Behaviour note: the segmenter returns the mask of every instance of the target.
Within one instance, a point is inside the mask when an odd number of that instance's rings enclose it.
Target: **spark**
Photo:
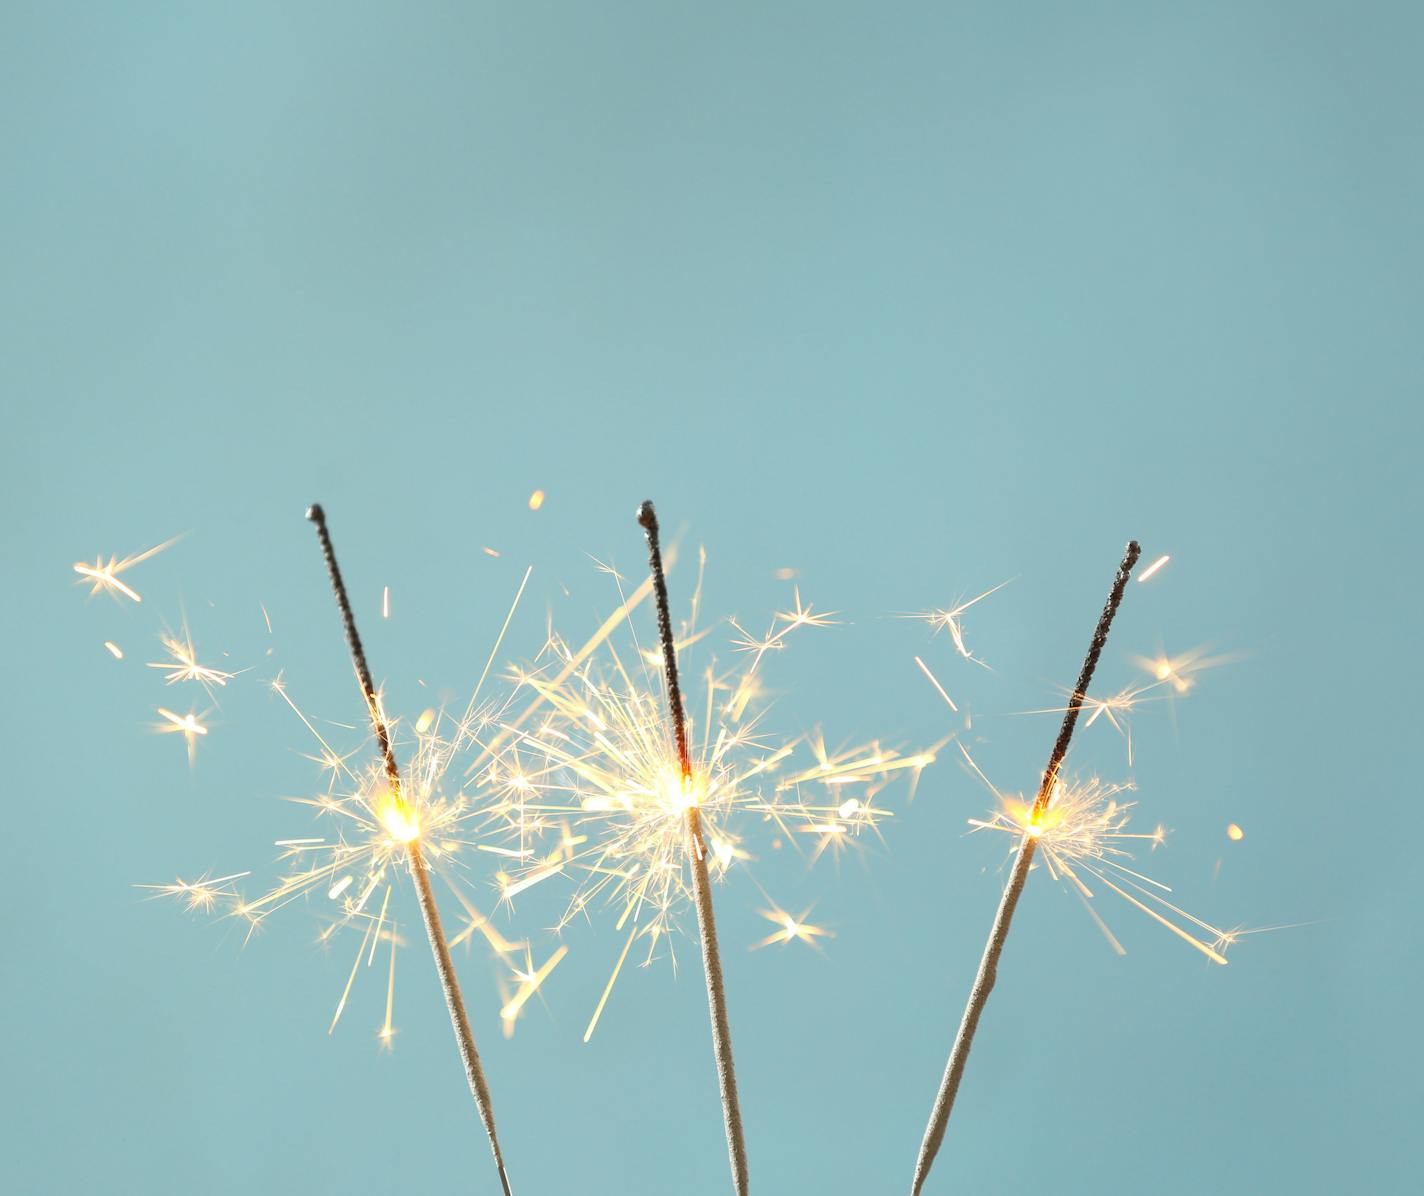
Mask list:
[[[197,738],[209,734],[209,729],[201,720],[206,716],[206,712],[202,715],[192,712],[181,715],[159,706],[156,711],[165,721],[154,726],[159,733],[181,733],[185,738],[190,767],[195,761]]]
[[[80,584],[90,584],[90,597],[102,591],[127,598],[136,603],[142,603],[141,595],[120,579],[119,575],[164,551],[183,537],[176,536],[158,545],[121,559],[111,555],[106,562],[102,556],[97,557],[93,565],[77,562],[73,566],[74,572],[80,576]]]
[[[544,503],[545,499],[545,492],[541,489],[536,489],[530,495],[528,501],[528,506],[531,511],[538,511]]]
[[[1244,839],[1244,832],[1240,826],[1234,822],[1227,825],[1226,833],[1228,838],[1234,842],[1238,842]]]
[[[501,1008],[500,1015],[503,1020],[511,1023],[517,1019],[523,1006],[534,994],[567,954],[568,946],[560,945],[537,971],[532,966],[532,957],[527,957],[528,966],[524,971],[516,970],[515,974],[520,983],[515,995]]]
[[[909,616],[928,622],[935,631],[946,630],[949,634],[955,650],[962,658],[987,668],[987,664],[972,653],[966,644],[962,616],[975,605],[1010,583],[1006,580],[966,601],[960,601],[951,608],[933,610]]]
[[[1087,714],[1082,723],[1086,729],[1103,718],[1125,741],[1127,763],[1130,768],[1135,761],[1131,727],[1131,716],[1143,702],[1161,700],[1165,695],[1152,692],[1166,683],[1160,680],[1144,685],[1127,687],[1108,697],[1100,698],[1085,694],[1081,697],[1076,708],[1081,714]],[[1042,708],[1021,712],[1028,715],[1045,714],[1066,714],[1071,707],[1066,706]],[[1066,689],[1061,691],[1068,700],[1072,701],[1073,693]]]
[[[809,908],[796,918],[778,908],[758,911],[762,917],[776,925],[778,929],[753,945],[752,949],[759,949],[774,944],[786,944],[797,940],[820,950],[817,938],[833,937],[833,932],[825,928],[810,924],[804,920],[811,912]]]
[[[123,650],[116,644],[112,641],[105,640],[103,645],[116,660],[124,660],[124,655]]]
[[[393,1010],[397,937],[393,931],[389,936],[391,947],[389,958],[388,978],[384,1020],[378,1035],[378,1039],[383,1049],[389,1050],[395,1032],[393,1024]]]
[[[176,898],[190,911],[210,912],[220,901],[234,899],[239,895],[234,882],[251,875],[248,871],[214,878],[206,874],[193,881],[185,881],[181,877],[168,884],[141,884],[134,887],[152,892],[157,896]]]
[[[1034,801],[999,793],[964,748],[959,745],[967,763],[996,796],[999,806],[986,817],[968,820],[973,830],[997,832],[1009,837],[1009,853],[1016,853],[1026,836],[1035,841],[1038,856],[1052,878],[1087,902],[1095,900],[1095,888],[1106,888],[1218,965],[1228,962],[1218,945],[1222,931],[1169,901],[1170,887],[1136,869],[1134,852],[1144,844],[1153,850],[1165,843],[1166,831],[1160,826],[1148,832],[1131,830],[1131,818],[1136,802],[1121,800],[1120,795],[1133,789],[1131,783],[1109,784],[1094,776],[1075,782],[1058,777],[1046,805],[1036,813]],[[1088,912],[1119,953],[1123,948],[1091,904]]]
[[[583,1036],[583,1041],[586,1045],[590,1040],[600,1019],[628,955],[634,940],[640,934],[640,926],[635,922],[630,930],[622,950],[597,1003]]]
[[[1154,657],[1134,657],[1135,662],[1153,677],[1156,683],[1169,686],[1178,695],[1185,695],[1195,687],[1198,674],[1208,669],[1234,661],[1234,657],[1230,655],[1209,656],[1206,647],[1197,647],[1174,657],[1164,652]]]
[[[383,587],[382,604],[382,619],[389,619],[390,615],[390,587],[387,585]]]
[[[743,684],[734,698],[733,705],[743,709],[756,694],[756,673],[762,659],[768,652],[779,651],[785,647],[787,638],[792,632],[802,627],[826,627],[835,625],[835,611],[817,613],[811,605],[803,604],[799,586],[794,589],[794,604],[791,610],[776,613],[766,634],[761,637],[752,636],[733,619],[728,621],[738,634],[733,646],[738,650],[752,654],[752,662],[743,675]],[[707,633],[689,633],[677,639],[676,646],[679,653]],[[695,604],[700,594],[700,583],[694,598]]]
[[[953,712],[958,713],[959,708],[926,664],[919,656],[915,656],[914,661]]]
[[[181,634],[164,633],[160,635],[160,643],[169,657],[167,661],[148,662],[147,667],[166,670],[165,682],[170,685],[185,681],[195,681],[211,693],[212,687],[223,687],[236,675],[200,664],[191,635],[185,624]]]
[[[1145,583],[1166,565],[1171,559],[1170,555],[1163,554],[1144,570],[1137,578],[1138,583]]]

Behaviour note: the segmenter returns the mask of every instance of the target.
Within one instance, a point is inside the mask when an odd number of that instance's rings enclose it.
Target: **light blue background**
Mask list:
[[[187,612],[199,644],[252,656],[266,602],[279,660],[307,706],[333,717],[360,717],[304,504],[326,503],[380,673],[406,707],[471,680],[525,563],[536,566],[511,653],[537,646],[546,614],[586,632],[609,595],[584,553],[641,567],[634,503],[648,495],[710,555],[708,607],[757,622],[789,597],[779,567],[853,625],[811,634],[776,664],[779,726],[920,744],[948,730],[946,713],[910,661],[922,653],[975,709],[981,761],[1004,786],[1031,788],[1053,735],[1052,719],[996,717],[1042,704],[1071,679],[1124,540],[1174,557],[1160,579],[1132,590],[1100,677],[1112,689],[1132,679],[1131,653],[1209,643],[1244,656],[1175,708],[1144,711],[1135,728],[1144,822],[1175,830],[1152,864],[1198,913],[1230,925],[1312,924],[1247,940],[1219,970],[1125,909],[1112,922],[1131,953],[1113,956],[1073,900],[1034,876],[931,1188],[936,1192],[1312,1193],[1413,1191],[1420,1087],[1417,766],[1421,234],[1421,9],[1409,4],[66,5],[5,3],[0,47],[0,392],[3,396],[5,809],[0,1185],[12,1192],[491,1191],[491,1174],[429,970],[407,952],[398,981],[398,1050],[379,1054],[380,982],[361,988],[335,1037],[323,1033],[349,957],[315,951],[316,914],[294,910],[244,951],[235,929],[141,900],[132,883],[265,863],[296,815],[277,800],[311,786],[300,729],[249,677],[233,687],[191,773],[176,739],[142,733],[168,692],[148,669],[160,616]],[[736,879],[718,893],[755,1184],[758,1192],[902,1192],[997,896],[998,844],[962,835],[986,795],[946,756],[887,828],[887,847],[831,876],[771,860],[760,879],[838,931],[827,952],[741,950],[764,930],[754,887]],[[578,1040],[619,942],[607,928],[582,935],[511,1042],[499,1038],[491,969],[480,951],[461,960],[518,1192],[719,1192],[728,1181],[696,969],[628,975],[591,1045]],[[129,575],[150,600],[132,609],[70,589],[71,561],[135,549],[189,528],[188,540]],[[940,604],[1014,576],[968,623],[987,674],[889,613]],[[1122,775],[1122,743],[1101,725],[1082,737],[1074,765]],[[374,618],[388,582],[395,616]]]

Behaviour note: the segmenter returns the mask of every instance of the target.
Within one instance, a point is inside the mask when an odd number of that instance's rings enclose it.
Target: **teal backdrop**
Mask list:
[[[525,566],[535,568],[505,656],[536,652],[547,622],[586,634],[613,599],[593,556],[636,578],[644,563],[634,505],[652,496],[685,545],[707,546],[706,609],[758,625],[799,586],[844,624],[809,633],[772,664],[777,729],[923,745],[959,726],[912,663],[920,654],[973,713],[976,757],[1003,788],[1032,789],[1054,733],[1055,686],[1070,685],[1124,541],[1172,562],[1128,597],[1100,676],[1106,693],[1139,677],[1131,657],[1204,645],[1235,660],[1133,720],[1134,755],[1102,720],[1082,735],[1071,766],[1139,782],[1142,823],[1172,832],[1147,865],[1207,921],[1256,929],[1219,969],[1119,902],[1101,906],[1129,953],[1115,956],[1072,895],[1033,875],[929,1192],[1190,1194],[1415,1192],[1420,1075],[1417,802],[1421,229],[1421,7],[1381,3],[603,4],[0,4],[0,394],[3,398],[4,1034],[0,1039],[0,1187],[15,1193],[481,1192],[494,1183],[416,924],[398,973],[395,1050],[378,1047],[384,985],[360,984],[336,1033],[325,1033],[351,957],[318,947],[322,902],[287,910],[245,947],[238,927],[147,899],[135,884],[251,867],[270,877],[273,840],[309,825],[283,800],[317,784],[302,728],[260,684],[280,666],[306,708],[355,725],[362,715],[304,506],[325,503],[379,673],[404,712],[472,682]],[[774,897],[836,930],[825,948],[744,949],[767,931],[756,886],[737,871],[717,893],[756,1191],[862,1194],[903,1191],[999,891],[1004,845],[966,832],[991,799],[948,750],[908,795],[892,789],[884,842],[834,868],[763,857],[754,874]],[[725,1193],[729,1183],[696,958],[625,974],[592,1042],[580,1038],[622,940],[602,921],[569,934],[570,952],[506,1041],[493,962],[483,949],[458,953],[518,1193]],[[199,647],[240,667],[190,768],[179,737],[149,734],[156,706],[190,702],[152,671],[159,629],[186,614]],[[71,562],[136,551],[182,531],[186,539],[130,573],[141,607],[75,589]],[[899,613],[943,605],[1012,578],[964,624],[983,671]],[[521,905],[504,929],[555,944]]]

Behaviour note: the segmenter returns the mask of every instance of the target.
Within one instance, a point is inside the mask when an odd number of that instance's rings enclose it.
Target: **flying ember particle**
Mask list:
[[[121,660],[125,657],[122,649],[112,641],[105,641],[104,646],[113,656],[116,660]]]
[[[545,499],[545,492],[541,489],[536,489],[531,494],[528,500],[528,506],[531,511],[538,511],[542,506]]]
[[[1234,822],[1229,824],[1226,830],[1227,836],[1232,842],[1240,842],[1244,837],[1244,832],[1240,826]]]
[[[103,591],[115,596],[123,596],[136,603],[141,603],[142,599],[139,593],[120,579],[118,575],[162,552],[182,537],[175,537],[159,545],[121,559],[112,554],[106,562],[100,555],[92,565],[77,561],[73,566],[74,572],[79,575],[79,584],[89,584],[91,596]]]
[[[1137,580],[1140,583],[1146,582],[1165,566],[1171,559],[1170,555],[1163,554],[1138,576]]]

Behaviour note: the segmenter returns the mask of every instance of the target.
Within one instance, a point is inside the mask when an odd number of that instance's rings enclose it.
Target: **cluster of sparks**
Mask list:
[[[540,960],[528,942],[507,939],[480,906],[476,861],[488,862],[494,899],[508,907],[529,890],[558,879],[568,894],[552,930],[561,935],[575,922],[606,911],[623,943],[583,1037],[590,1038],[635,944],[645,966],[673,946],[692,899],[685,815],[696,806],[714,880],[756,860],[759,852],[790,847],[810,864],[880,835],[885,787],[903,776],[910,792],[941,746],[905,753],[876,743],[831,749],[819,735],[783,738],[768,729],[764,665],[801,629],[828,627],[835,619],[796,598],[759,636],[727,620],[736,668],[708,659],[696,675],[687,721],[693,773],[682,776],[666,711],[660,654],[640,645],[631,615],[650,593],[645,581],[620,604],[587,642],[574,647],[552,630],[534,666],[512,670],[510,698],[478,706],[474,695],[461,716],[429,709],[408,725],[394,720],[405,780],[398,795],[365,744],[340,752],[297,705],[280,675],[270,685],[313,735],[325,787],[298,802],[316,812],[324,833],[277,840],[286,871],[259,897],[243,894],[247,871],[143,887],[196,911],[227,913],[253,933],[275,912],[302,900],[326,902],[325,944],[346,930],[358,945],[329,1029],[339,1023],[359,974],[387,953],[385,1014],[378,1038],[390,1043],[399,930],[394,903],[412,839],[464,911],[452,947],[479,935],[505,965],[499,983],[505,1033],[569,952],[562,942]],[[1134,832],[1126,786],[1059,779],[1045,809],[993,789],[998,807],[970,827],[1006,835],[1014,845],[1031,835],[1052,878],[1080,897],[1115,951],[1123,948],[1091,903],[1097,891],[1108,890],[1218,964],[1235,937],[1174,905],[1168,888],[1135,868],[1133,852],[1161,845],[1165,831]],[[1106,698],[1082,698],[1085,728],[1103,719],[1123,737],[1132,763],[1130,715],[1142,702],[1187,694],[1201,671],[1226,659],[1196,651],[1136,659],[1149,679]],[[165,658],[146,663],[169,685],[198,686],[211,698],[239,674],[202,662],[187,625],[159,636]],[[175,543],[171,540],[134,555],[73,565],[89,590],[139,604],[141,596],[121,575]],[[773,928],[754,948],[797,942],[817,947],[833,933],[767,899],[762,914]],[[948,635],[958,658],[988,668],[965,641],[964,614],[1008,583],[1001,583],[964,602],[920,616]],[[157,708],[157,731],[183,736],[190,759],[209,730],[209,710]],[[701,566],[689,616],[676,634],[679,655],[707,645],[719,626],[699,627]],[[960,708],[923,659],[914,660],[952,711]],[[382,616],[390,617],[389,587],[382,590]],[[1144,582],[1168,561],[1164,556],[1138,579]],[[125,659],[118,644],[104,641],[114,659]],[[544,495],[536,490],[528,507],[538,510]],[[990,784],[965,750],[970,768]]]
[[[903,775],[913,784],[934,757],[934,750],[906,754],[874,744],[830,751],[820,736],[781,740],[764,729],[765,699],[761,665],[799,629],[826,627],[834,620],[803,602],[798,590],[792,607],[775,615],[765,635],[754,635],[733,621],[731,648],[743,657],[740,667],[723,669],[714,658],[703,667],[688,718],[692,775],[682,776],[663,697],[660,654],[642,648],[629,621],[629,645],[621,650],[610,637],[592,655],[551,636],[541,667],[517,671],[518,686],[533,692],[543,708],[540,720],[519,732],[516,741],[523,764],[515,785],[522,794],[521,866],[505,875],[505,894],[511,897],[559,876],[573,888],[555,931],[598,909],[608,909],[624,943],[584,1035],[589,1039],[635,943],[642,939],[643,963],[651,963],[665,944],[669,953],[693,895],[685,827],[687,810],[696,807],[711,877],[721,879],[736,865],[753,862],[758,846],[799,848],[810,863],[877,833],[890,813],[878,800],[887,784]],[[773,905],[761,913],[779,928],[755,947],[797,941],[813,945],[831,932]],[[680,657],[710,633],[696,626],[700,577],[690,617],[676,636]]]
[[[528,944],[506,938],[471,897],[474,851],[503,851],[496,845],[520,818],[501,781],[501,757],[486,749],[483,737],[504,712],[496,703],[477,704],[494,652],[461,717],[428,708],[407,726],[388,719],[405,760],[402,790],[394,793],[368,738],[342,751],[296,703],[280,673],[269,685],[311,734],[316,749],[310,756],[324,779],[318,793],[291,800],[313,812],[320,832],[275,840],[283,868],[275,883],[259,896],[248,896],[243,883],[254,875],[251,870],[137,887],[178,902],[189,910],[237,919],[249,938],[274,914],[296,903],[317,903],[327,923],[317,939],[322,946],[356,938],[354,957],[328,1029],[336,1029],[360,973],[373,967],[381,949],[387,951],[385,1016],[377,1037],[384,1046],[392,1040],[396,950],[403,944],[394,899],[407,872],[407,846],[417,839],[430,870],[445,881],[464,913],[450,942],[455,947],[478,934],[507,966],[509,992],[500,1014],[508,1035],[522,1008],[566,953],[561,948],[537,965]],[[239,674],[203,663],[185,621],[180,632],[162,631],[158,638],[166,659],[147,662],[171,686],[198,686],[211,696]],[[184,737],[191,762],[197,742],[209,734],[208,711],[182,713],[158,706],[155,730]],[[116,575],[159,550],[92,568],[127,597],[131,591]],[[496,650],[515,612],[512,606],[496,644]],[[516,607],[529,577],[527,571],[514,603]]]
[[[763,663],[801,629],[829,627],[834,619],[796,597],[761,636],[729,620],[731,650],[743,659],[735,671],[706,665],[693,778],[682,783],[665,711],[658,654],[638,647],[632,615],[649,594],[645,583],[623,599],[589,640],[576,648],[551,630],[536,667],[513,670],[509,698],[477,707],[474,696],[462,716],[429,709],[411,722],[388,718],[402,763],[402,791],[394,795],[368,739],[341,749],[295,701],[281,675],[269,684],[311,734],[323,785],[315,795],[292,799],[315,814],[318,832],[275,840],[283,870],[266,892],[248,896],[251,870],[141,887],[194,911],[232,917],[252,936],[278,911],[303,902],[324,908],[323,945],[354,941],[349,972],[327,1029],[336,1029],[357,981],[385,952],[386,1014],[377,1037],[391,1041],[396,952],[402,941],[396,917],[407,844],[418,838],[423,856],[464,912],[452,929],[452,949],[478,935],[500,960],[501,1016],[506,1033],[568,952],[564,943],[540,959],[529,943],[502,935],[478,894],[492,873],[493,900],[510,908],[523,893],[556,876],[573,882],[573,892],[554,930],[564,932],[576,917],[607,906],[628,937],[587,1029],[590,1036],[636,939],[645,941],[648,963],[676,936],[690,900],[683,816],[691,803],[699,807],[715,878],[752,859],[754,838],[774,851],[789,845],[812,863],[827,853],[836,856],[891,815],[878,801],[884,787],[904,775],[912,786],[935,752],[906,754],[874,744],[831,751],[819,735],[777,740],[762,729],[767,695],[762,683]],[[164,659],[147,662],[169,684],[201,687],[210,697],[239,674],[203,662],[185,623],[179,633],[160,633]],[[762,914],[775,928],[753,948],[797,942],[815,946],[833,932],[808,920],[809,909],[793,915],[769,900]],[[156,730],[183,736],[190,756],[209,731],[208,711],[160,709]],[[701,577],[689,620],[679,636],[679,649],[691,648],[717,629],[696,627]],[[619,631],[633,636],[630,650],[614,646]],[[114,575],[143,556],[115,563]]]
[[[314,812],[321,833],[278,839],[275,844],[286,867],[275,883],[261,895],[249,898],[238,884],[251,872],[141,887],[181,901],[188,909],[221,913],[240,921],[249,937],[277,912],[297,902],[323,902],[327,922],[318,942],[331,945],[345,932],[357,939],[350,970],[327,1031],[335,1030],[361,971],[373,967],[380,948],[389,948],[385,1018],[377,1037],[385,1044],[391,1040],[396,951],[402,942],[394,899],[407,873],[407,846],[418,839],[427,864],[457,898],[463,913],[452,947],[479,933],[525,988],[527,981],[514,962],[528,944],[507,940],[470,896],[473,852],[488,849],[518,817],[516,803],[504,796],[498,761],[487,756],[479,742],[500,712],[494,706],[472,707],[459,719],[443,711],[425,710],[407,731],[398,721],[392,724],[405,760],[401,791],[393,793],[378,759],[365,766],[353,762],[372,755],[367,750],[338,751],[294,701],[280,676],[270,686],[310,731],[319,751],[312,757],[327,779],[321,792],[292,800]],[[475,779],[467,782],[451,764],[473,755],[478,763]],[[530,993],[526,992],[506,1012],[507,1030]],[[538,988],[553,963],[527,987]]]
[[[998,792],[961,745],[967,763],[994,793],[999,804],[987,817],[968,820],[972,829],[998,832],[1010,838],[1010,852],[1016,851],[1026,835],[1037,842],[1038,857],[1052,878],[1077,896],[1114,951],[1120,955],[1127,952],[1092,903],[1099,888],[1106,889],[1218,965],[1226,965],[1225,949],[1235,941],[1236,932],[1216,928],[1170,901],[1171,888],[1134,867],[1135,851],[1144,846],[1154,849],[1165,843],[1166,829],[1159,825],[1149,832],[1133,831],[1130,820],[1136,803],[1119,798],[1134,788],[1130,783],[1107,783],[1094,776],[1080,780],[1056,779],[1046,807],[1035,815],[1033,801]]]
[[[985,817],[968,819],[971,830],[998,832],[1009,838],[1009,855],[1015,853],[1026,836],[1035,841],[1039,858],[1053,879],[1075,894],[1115,952],[1125,955],[1125,950],[1092,903],[1099,888],[1112,893],[1215,963],[1226,964],[1225,951],[1246,931],[1217,928],[1170,901],[1171,888],[1132,866],[1137,850],[1158,848],[1166,842],[1166,830],[1160,824],[1148,833],[1131,829],[1131,817],[1137,803],[1119,797],[1135,788],[1131,782],[1109,783],[1095,776],[1079,780],[1057,777],[1045,807],[1036,813],[1034,801],[1003,793],[991,783],[962,743],[958,745],[968,767],[993,792],[998,805]],[[1104,698],[1081,695],[1077,699],[1085,730],[1102,718],[1125,739],[1129,768],[1133,762],[1130,715],[1145,701],[1184,696],[1195,687],[1200,673],[1232,659],[1199,648],[1177,655],[1135,656],[1133,662],[1151,678]],[[970,600],[918,616],[937,630],[948,630],[956,653],[965,660],[982,665],[965,644],[962,616],[970,608],[1003,587],[1002,583]],[[916,655],[914,662],[952,712],[960,709],[925,661]],[[1164,554],[1137,578],[1145,583],[1171,559]],[[1057,706],[1024,712],[1031,714],[1065,714],[1071,707]],[[1230,823],[1226,836],[1235,843],[1245,838],[1238,824]]]

